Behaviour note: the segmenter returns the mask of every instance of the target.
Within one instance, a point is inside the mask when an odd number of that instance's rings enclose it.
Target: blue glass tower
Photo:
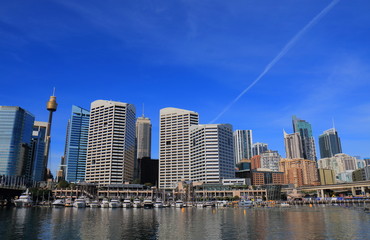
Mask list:
[[[82,181],[85,179],[86,159],[87,150],[88,134],[90,115],[89,111],[80,107],[73,105],[71,117],[68,122],[65,152],[66,172],[66,181],[73,182]]]
[[[312,132],[312,128],[311,124],[294,116],[292,117],[293,127],[293,131],[300,134],[303,150],[303,155],[304,159],[312,160],[316,161],[317,160],[316,153],[316,149],[314,140]]]
[[[323,134],[319,136],[319,142],[320,152],[321,158],[327,158],[332,157],[336,154],[338,153],[342,153],[341,141],[335,128],[331,128],[333,129],[325,130]]]
[[[46,135],[48,123],[46,122],[41,122],[35,121],[33,128],[32,139],[32,150],[31,163],[32,165],[31,169],[32,179],[35,181],[44,181],[45,177],[45,168],[44,164],[46,143],[45,138],[46,140]]]
[[[24,176],[30,179],[30,173],[29,169],[30,163],[31,141],[32,132],[34,121],[34,116],[27,111],[19,107],[9,106],[0,106],[0,175],[15,176]]]

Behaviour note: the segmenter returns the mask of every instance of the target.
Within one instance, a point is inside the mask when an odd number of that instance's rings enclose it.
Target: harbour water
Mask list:
[[[370,239],[370,214],[363,211],[359,208],[335,206],[316,206],[311,208],[299,206],[288,208],[207,208],[188,208],[178,209],[174,208],[152,209],[112,209],[88,208],[84,209],[70,208],[6,208],[0,209],[0,233],[1,239],[137,239],[210,239],[214,240],[219,239]]]

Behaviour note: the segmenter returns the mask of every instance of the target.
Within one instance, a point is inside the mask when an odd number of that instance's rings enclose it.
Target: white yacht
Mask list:
[[[109,203],[109,208],[121,208],[122,206],[121,202],[117,199],[112,199]]]
[[[153,208],[153,201],[150,199],[145,199],[143,202],[143,207],[147,209],[152,208]]]
[[[81,197],[79,198],[78,198],[74,201],[73,206],[73,207],[80,208],[84,208],[86,207],[86,203],[85,198]]]
[[[95,201],[90,202],[89,207],[92,208],[99,208],[100,206],[99,201],[97,200],[93,200]]]
[[[125,208],[132,208],[132,204],[130,199],[125,199],[122,204],[122,207]]]
[[[22,193],[22,194],[19,198],[14,201],[16,207],[31,207],[33,205],[33,201],[31,195],[31,193],[29,193],[29,189],[27,189],[26,192]]]
[[[155,204],[154,202],[154,207],[157,208],[163,208],[164,206],[163,201],[160,199],[156,199]]]
[[[194,205],[198,208],[203,208],[204,207],[204,203],[202,202],[198,202]]]
[[[53,201],[52,206],[55,207],[64,207],[65,206],[65,202],[64,199],[57,199]]]
[[[290,204],[285,202],[281,202],[283,203],[280,203],[280,207],[290,207]]]
[[[215,202],[206,202],[204,205],[204,207],[215,207],[216,203],[215,205]]]
[[[140,199],[136,199],[138,198],[134,199],[133,203],[133,207],[136,208],[141,208],[142,207],[142,203],[141,203]]]
[[[249,200],[241,200],[238,204],[239,207],[252,207],[253,205],[253,201]]]
[[[182,200],[177,200],[175,203],[175,207],[177,208],[181,208],[184,207],[184,204]]]
[[[101,208],[108,208],[109,206],[109,202],[108,198],[104,198],[101,203],[101,205],[100,203]]]

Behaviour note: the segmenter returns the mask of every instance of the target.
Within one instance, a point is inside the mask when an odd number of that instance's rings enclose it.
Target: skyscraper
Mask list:
[[[241,161],[243,159],[250,159],[252,156],[252,130],[235,130],[233,134],[234,142],[234,149],[235,165]]]
[[[264,152],[268,150],[268,144],[264,143],[257,142],[252,145],[252,155],[254,156],[259,155]]]
[[[260,154],[261,168],[265,168],[278,172],[279,170],[279,164],[281,157],[277,151],[273,151],[269,150]]]
[[[303,153],[302,141],[301,140],[300,133],[298,132],[291,134],[287,134],[284,130],[284,139],[286,155],[286,158],[291,159],[300,158],[304,158]]]
[[[235,169],[233,149],[233,137],[232,126],[229,124],[207,124],[203,125],[194,125],[190,126],[190,167],[190,179],[193,181],[197,181],[205,183],[221,183],[223,179],[235,178]]]
[[[142,117],[138,117],[136,121],[136,132],[137,152],[137,158],[140,159],[146,157],[150,158],[151,156],[151,133],[152,127],[150,119],[143,116]]]
[[[80,107],[73,105],[70,119],[68,121],[66,139],[65,151],[64,160],[66,163],[66,180],[70,182],[76,182],[85,180],[86,163],[88,136],[89,125],[90,113],[89,111]]]
[[[292,117],[293,129],[294,133],[299,133],[300,135],[302,145],[303,157],[305,159],[312,160],[316,161],[317,159],[316,155],[316,151],[314,139],[312,133],[312,128],[311,124],[294,116]]]
[[[104,185],[113,184],[122,184],[133,179],[134,167],[134,163],[136,159],[135,150],[135,129],[136,111],[134,105],[126,103],[102,100],[97,100],[91,103],[89,131],[88,136],[88,146],[86,164],[86,174],[85,178],[87,182],[92,182]]]
[[[321,158],[328,158],[333,156],[338,153],[342,153],[341,142],[337,132],[335,128],[333,128],[323,132],[323,134],[319,136],[319,140],[320,154]]]
[[[32,137],[32,148],[31,146],[32,152],[29,168],[31,172],[32,178],[35,182],[44,181],[45,177],[45,168],[44,161],[45,159],[46,135],[48,124],[49,123],[45,122],[35,121],[34,123]]]
[[[31,146],[31,140],[34,121],[34,116],[27,111],[19,107],[9,106],[0,106],[0,156],[0,175],[15,176],[23,176],[30,178],[29,168],[27,173],[27,165],[29,166],[30,162]]]
[[[175,188],[177,183],[183,179],[190,180],[190,140],[189,127],[192,125],[197,125],[199,122],[199,118],[198,113],[191,111],[175,108],[165,108],[160,110],[160,127],[159,170],[159,188],[170,189]]]

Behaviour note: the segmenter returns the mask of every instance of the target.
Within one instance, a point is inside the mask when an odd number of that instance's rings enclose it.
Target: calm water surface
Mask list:
[[[295,207],[283,209],[275,208],[265,209],[261,208],[253,209],[232,208],[218,209],[198,209],[194,208],[182,209],[169,208],[165,209],[94,209],[58,208],[0,209],[0,239],[138,239],[230,239],[370,239],[370,214],[364,213],[361,209],[340,207],[317,206],[312,208],[306,207]]]

